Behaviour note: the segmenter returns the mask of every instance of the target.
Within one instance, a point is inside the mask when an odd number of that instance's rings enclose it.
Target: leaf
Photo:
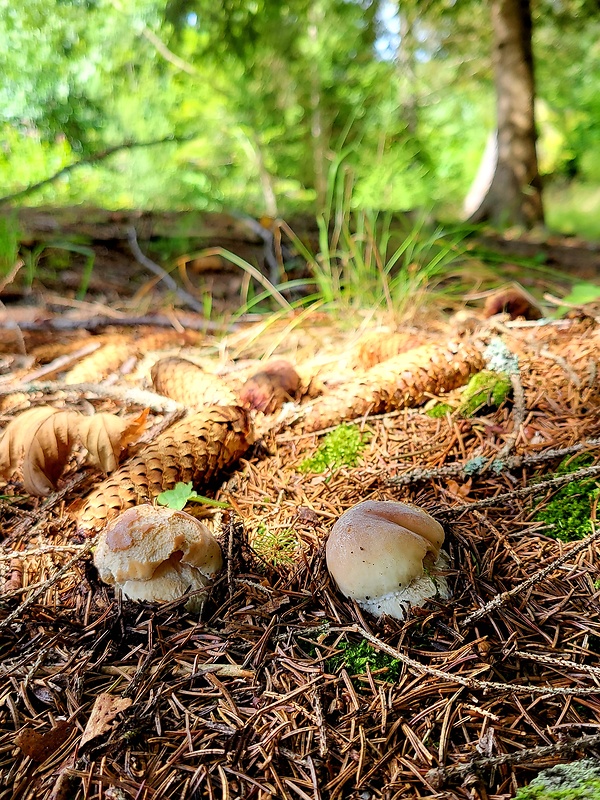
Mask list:
[[[225,509],[230,508],[230,504],[211,499],[198,494],[193,488],[192,482],[186,483],[178,482],[173,489],[161,492],[156,498],[158,503],[174,510],[182,510],[188,502],[196,502]]]
[[[54,727],[49,730],[43,731],[31,728],[26,728],[20,731],[15,738],[15,744],[19,747],[23,754],[29,757],[36,762],[40,762],[44,761],[62,745],[67,739],[74,728],[74,724],[66,720],[59,720]]]
[[[107,474],[115,470],[118,466],[121,452],[128,444],[137,439],[145,426],[149,409],[145,409],[138,417],[130,420],[106,413],[100,413],[90,417],[80,417],[78,424],[78,430],[80,441],[88,451],[90,463],[97,467]]]
[[[560,316],[573,307],[577,308],[596,301],[600,299],[600,285],[589,282],[581,282],[572,286],[571,292],[562,299],[564,304],[557,309],[556,314]]]
[[[0,474],[8,478],[17,470],[21,461],[24,487],[29,494],[45,496],[51,493],[69,458],[76,442],[81,442],[88,451],[91,463],[106,473],[114,471],[117,467],[122,449],[139,436],[146,423],[148,408],[136,418],[128,419],[105,413],[88,417],[76,411],[62,411],[49,407],[41,407],[21,413],[8,425],[0,441]]]
[[[174,510],[182,510],[185,506],[190,498],[196,495],[192,482],[186,483],[178,482],[173,489],[161,492],[157,497],[157,502]]]
[[[105,733],[111,729],[113,721],[117,715],[131,706],[133,702],[131,698],[114,696],[108,693],[101,693],[96,699],[81,739],[80,746]]]
[[[77,412],[69,411],[60,411],[46,419],[38,428],[25,455],[22,468],[24,489],[31,495],[48,496],[54,489],[57,481],[65,466],[72,448],[76,440],[77,429],[76,420],[80,416]]]
[[[45,405],[24,411],[12,420],[5,429],[0,440],[0,474],[7,479],[11,477],[17,469],[24,456],[24,452],[28,449],[40,425],[50,416],[58,413],[57,409]]]

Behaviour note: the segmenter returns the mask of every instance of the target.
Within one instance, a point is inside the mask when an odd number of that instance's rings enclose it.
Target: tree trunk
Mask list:
[[[502,225],[520,225],[530,228],[543,221],[543,209],[536,151],[536,134],[534,114],[534,81],[532,47],[532,28],[530,0],[491,0],[491,13],[494,37],[494,52],[493,57],[497,102],[497,159],[493,178],[477,209],[470,218],[471,222],[489,221]]]

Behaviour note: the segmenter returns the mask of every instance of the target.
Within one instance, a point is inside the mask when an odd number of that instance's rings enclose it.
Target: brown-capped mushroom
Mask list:
[[[401,502],[385,501],[366,501],[356,505],[341,516],[332,528],[326,547],[326,560],[329,571],[344,595],[355,600],[361,607],[379,617],[384,613],[403,620],[408,605],[420,605],[428,598],[438,595],[449,597],[447,582],[443,577],[434,575],[435,571],[448,565],[441,549],[444,539],[443,527],[422,509]]]
[[[217,540],[204,524],[185,512],[144,504],[128,509],[115,519],[100,533],[94,555],[94,563],[103,582],[118,586],[127,598],[138,601],[169,602],[207,586],[214,574],[220,570],[223,564],[221,551]],[[205,594],[192,596],[186,604],[188,610],[200,613]]]
[[[269,363],[247,380],[242,387],[239,394],[240,400],[245,407],[258,410],[266,414],[274,413],[286,402],[295,399],[300,388],[301,380],[295,369],[288,361],[281,359]]]

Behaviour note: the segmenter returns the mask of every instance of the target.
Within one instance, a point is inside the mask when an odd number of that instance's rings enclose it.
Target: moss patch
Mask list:
[[[535,519],[551,526],[546,535],[566,542],[583,539],[592,532],[591,514],[592,504],[600,492],[600,485],[596,479],[592,478],[586,480],[574,481],[558,490],[554,497],[537,513]],[[577,457],[564,460],[559,466],[555,474],[559,475],[571,473],[591,465],[594,459],[589,453]]]
[[[514,800],[600,800],[600,763],[591,759],[586,759],[568,764],[559,765],[543,771],[531,781],[530,785],[518,790]]]
[[[361,432],[356,425],[342,424],[325,436],[324,440],[313,456],[306,459],[298,466],[299,472],[308,472],[321,473],[329,468],[334,469],[344,466],[353,467],[357,465],[360,455],[368,441],[369,435]]]
[[[459,411],[463,417],[467,418],[472,416],[483,408],[497,408],[503,403],[512,391],[512,386],[509,375],[503,372],[485,370],[472,376],[463,391]]]
[[[342,642],[337,647],[342,651],[327,661],[327,671],[334,673],[344,667],[350,675],[359,675],[366,674],[367,664],[371,671],[387,670],[378,676],[393,683],[399,679],[401,671],[401,662],[386,654],[376,650],[364,639],[358,643]]]
[[[425,411],[426,415],[430,417],[435,419],[444,417],[448,413],[452,413],[453,409],[449,404],[440,402]]]

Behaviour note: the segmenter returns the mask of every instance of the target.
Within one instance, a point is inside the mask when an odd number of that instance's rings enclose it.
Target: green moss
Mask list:
[[[284,566],[288,566],[294,563],[298,548],[298,538],[292,528],[272,530],[264,525],[259,525],[256,531],[256,535],[252,543],[253,550],[265,561],[275,567]]]
[[[484,407],[493,408],[499,407],[509,395],[512,389],[510,377],[507,373],[484,370],[472,376],[463,391],[459,410],[462,416],[467,418],[472,416]]]
[[[435,419],[445,417],[447,413],[452,413],[453,409],[449,404],[440,402],[425,411],[426,415],[430,417]]]
[[[584,480],[574,481],[558,490],[552,499],[541,509],[537,513],[535,519],[551,526],[546,534],[565,542],[583,539],[592,532],[591,514],[592,504],[600,492],[600,484],[593,478]],[[593,461],[593,457],[589,454],[584,454],[575,458],[565,459],[559,466],[556,475],[567,474],[589,466]]]
[[[307,472],[320,473],[329,468],[334,469],[344,466],[353,467],[357,465],[360,455],[368,440],[368,434],[362,433],[356,425],[342,424],[325,436],[324,440],[313,456],[304,460],[298,467],[300,472]]]
[[[514,800],[600,800],[600,763],[592,759],[585,759],[568,764],[563,764],[543,771],[526,787],[519,789]]]
[[[402,665],[400,661],[375,649],[364,639],[358,643],[342,642],[337,646],[341,652],[329,659],[327,663],[327,670],[333,674],[344,667],[350,675],[361,675],[366,673],[367,664],[372,672],[385,669],[386,673],[378,676],[393,683],[399,679]]]

